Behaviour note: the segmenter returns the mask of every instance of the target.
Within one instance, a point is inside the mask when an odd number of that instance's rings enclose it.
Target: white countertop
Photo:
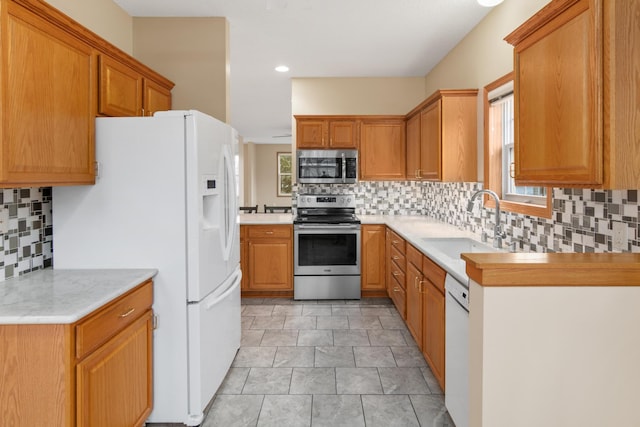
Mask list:
[[[266,224],[285,225],[293,223],[293,215],[290,213],[283,214],[273,213],[260,213],[248,214],[244,213],[239,215],[239,223],[242,225],[255,225]]]
[[[445,257],[439,251],[433,250],[424,239],[435,238],[443,238],[460,237],[469,238],[480,243],[477,235],[469,231],[461,230],[452,225],[441,222],[425,216],[405,216],[383,215],[359,215],[362,224],[385,224],[441,267],[463,284],[468,287],[468,277],[465,270],[466,266],[465,261],[461,259],[457,260],[452,264],[449,258]]]
[[[461,230],[454,226],[425,216],[417,215],[357,215],[363,224],[383,224],[389,227],[420,251],[431,259],[463,284],[468,285],[468,277],[465,271],[465,262],[461,259],[456,260],[452,265],[451,259],[443,256],[439,251],[435,251],[422,239],[461,237],[469,238],[480,242],[477,235],[469,231]],[[293,224],[293,214],[263,214],[240,214],[240,224],[245,225],[276,224]]]
[[[156,274],[158,270],[152,269],[63,270],[45,269],[0,282],[0,324],[68,324],[74,322],[123,294]]]

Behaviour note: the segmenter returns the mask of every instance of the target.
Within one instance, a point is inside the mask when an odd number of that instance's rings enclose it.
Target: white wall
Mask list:
[[[127,13],[111,0],[45,0],[51,5],[120,49],[131,55],[133,50],[133,20]]]
[[[224,122],[229,122],[229,27],[226,18],[217,17],[195,18],[142,18],[136,17],[133,21],[133,52],[135,58],[176,83],[172,93],[172,109],[195,109],[206,113]]]
[[[244,145],[243,150],[245,155],[244,162],[245,171],[244,180],[244,199],[241,203],[246,206],[250,206],[259,205],[259,211],[262,212],[264,208],[264,204],[270,205],[291,206],[291,196],[277,197],[277,153],[282,152],[291,152],[291,145],[287,144],[255,144],[250,142]]]

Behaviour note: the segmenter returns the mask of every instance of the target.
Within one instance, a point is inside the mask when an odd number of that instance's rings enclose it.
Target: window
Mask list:
[[[292,186],[292,157],[291,153],[277,153],[278,170],[277,179],[277,196],[291,196]]]
[[[551,214],[551,189],[545,187],[523,186],[516,185],[514,178],[515,153],[514,138],[514,112],[513,73],[510,73],[484,87],[485,119],[485,147],[484,151],[485,159],[485,188],[495,191],[501,198],[501,208],[508,211],[550,218]],[[494,202],[486,197],[484,205],[491,207]]]

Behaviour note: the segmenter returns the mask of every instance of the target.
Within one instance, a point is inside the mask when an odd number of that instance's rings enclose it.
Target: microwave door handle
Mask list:
[[[345,183],[346,183],[346,158],[345,153],[342,153],[341,158],[342,156],[342,182]]]

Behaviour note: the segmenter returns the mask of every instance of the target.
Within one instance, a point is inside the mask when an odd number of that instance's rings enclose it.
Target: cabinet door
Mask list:
[[[143,84],[143,115],[151,116],[158,111],[166,111],[171,109],[171,104],[172,100],[171,91],[151,80],[145,78]]]
[[[441,165],[441,137],[442,133],[441,124],[441,101],[438,100],[424,109],[420,114],[421,136],[421,151],[420,157],[421,171],[421,178],[429,180],[442,180]]]
[[[420,290],[420,284],[423,280],[422,272],[412,263],[408,262],[407,265],[406,302],[406,320],[407,326],[414,338],[418,347],[422,348],[423,310],[423,299]]]
[[[329,132],[327,128],[328,124],[326,120],[317,119],[297,119],[296,141],[297,149],[316,148],[326,148],[328,144],[326,133]]]
[[[444,380],[445,370],[445,298],[443,294],[439,292],[434,284],[430,280],[425,280],[422,287],[423,293],[424,317],[424,329],[422,350],[424,355],[441,387],[444,392],[445,386]]]
[[[357,148],[357,123],[353,120],[331,120],[329,123],[329,147],[334,148]]]
[[[362,240],[361,249],[362,253],[361,286],[362,290],[385,290],[385,241],[385,225],[362,225],[361,232]]]
[[[142,92],[143,78],[139,73],[125,65],[104,55],[100,55],[99,90],[99,113],[108,116],[138,116],[142,114]]]
[[[405,179],[406,146],[405,137],[405,126],[403,120],[382,120],[380,121],[366,121],[361,124],[360,147],[361,179],[368,180]]]
[[[415,180],[420,179],[421,173],[420,157],[421,150],[420,143],[421,145],[420,134],[421,130],[420,125],[421,114],[416,114],[406,121],[406,178],[410,180]]]
[[[248,248],[249,256],[249,290],[292,290],[293,275],[292,254],[292,239],[272,238],[270,239],[250,239]]]
[[[563,184],[602,184],[603,178],[602,86],[600,82],[602,75],[602,35],[595,32],[600,29],[592,1],[581,0],[534,32],[515,47],[515,178],[518,183]]]
[[[150,309],[132,324],[82,361],[77,366],[77,426],[84,427],[142,426],[152,410],[152,313]]]
[[[92,90],[95,83],[95,59],[91,48],[49,23],[31,14],[13,2],[3,4],[9,11],[3,35],[4,57],[7,63],[3,69],[2,102],[3,125],[0,180],[4,183],[47,185],[56,184],[92,184],[94,180],[94,134],[95,98]]]

